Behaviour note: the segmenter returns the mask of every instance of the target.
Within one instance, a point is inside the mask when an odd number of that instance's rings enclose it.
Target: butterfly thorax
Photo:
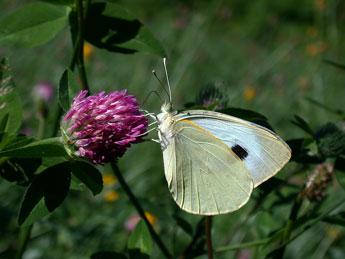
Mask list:
[[[164,147],[170,143],[174,136],[176,132],[174,132],[173,125],[175,122],[174,116],[177,114],[177,111],[173,109],[171,104],[169,103],[164,103],[166,104],[162,105],[161,111],[163,111],[161,113],[157,115],[159,127],[158,125],[158,133],[161,144],[163,149],[164,149]]]

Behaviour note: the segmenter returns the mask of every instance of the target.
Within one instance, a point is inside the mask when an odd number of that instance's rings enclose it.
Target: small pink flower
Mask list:
[[[34,91],[35,95],[37,95],[38,98],[42,99],[47,102],[51,100],[54,94],[54,88],[51,84],[47,83],[39,83],[34,87]]]
[[[125,228],[130,232],[131,232],[135,229],[136,225],[140,220],[141,219],[139,215],[137,214],[132,214],[125,222]]]
[[[107,95],[106,96],[104,91],[96,95],[85,97],[88,91],[81,91],[74,99],[70,109],[62,121],[61,128],[65,146],[68,152],[87,159],[91,162],[97,164],[102,164],[110,162],[114,162],[125,153],[126,149],[132,144],[142,142],[143,135],[146,131],[148,120],[139,109],[139,104],[136,100],[134,95],[127,95],[125,89],[120,92],[116,91]]]

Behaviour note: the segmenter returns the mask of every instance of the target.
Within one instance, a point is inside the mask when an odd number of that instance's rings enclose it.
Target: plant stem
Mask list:
[[[74,35],[74,31],[75,30],[71,29],[71,34],[73,46],[73,51],[71,60],[69,65],[69,69],[73,72],[77,61],[78,54],[78,50],[79,34],[78,35]],[[58,102],[57,107],[55,114],[54,123],[52,134],[51,137],[53,137],[57,136],[60,124],[60,119],[63,114],[63,110],[59,103]],[[70,20],[70,24],[71,28],[75,25],[72,25],[73,21]]]
[[[197,242],[202,235],[203,237],[203,232],[205,229],[204,224],[205,226],[205,218],[202,218],[202,219],[198,224],[195,232],[191,242],[190,243],[184,251],[179,258],[184,259],[184,258],[188,258],[189,254],[192,250],[194,246]]]
[[[19,239],[19,244],[18,249],[16,254],[15,259],[21,259],[26,249],[28,242],[30,238],[31,232],[33,225],[31,225],[26,227],[22,227],[20,228]]]
[[[205,216],[205,227],[206,239],[207,245],[208,257],[209,259],[213,259],[213,254],[212,241],[211,234],[212,220],[212,216]]]
[[[282,240],[281,239],[281,244],[285,244],[289,240],[296,220],[303,201],[304,189],[303,187],[303,189],[296,198],[294,202],[293,206],[291,210],[290,215],[285,227]],[[283,258],[284,253],[285,251],[286,245],[284,245],[278,250],[276,258]]]
[[[157,234],[148,220],[143,209],[140,204],[136,197],[134,195],[124,179],[116,163],[111,163],[112,168],[115,175],[117,179],[135,207],[137,211],[146,224],[152,237],[155,241],[162,252],[165,256],[167,258],[172,258],[171,254],[170,253]]]
[[[85,69],[84,60],[83,50],[84,44],[84,34],[85,30],[84,23],[83,0],[76,0],[77,9],[78,29],[78,36],[76,44],[77,44],[78,48],[77,62],[78,66],[79,73],[81,81],[81,86],[82,90],[88,90],[89,92],[89,88]]]

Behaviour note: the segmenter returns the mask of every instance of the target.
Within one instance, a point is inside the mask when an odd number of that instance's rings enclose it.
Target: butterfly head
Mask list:
[[[161,109],[162,113],[169,113],[173,115],[174,115],[178,112],[177,111],[173,109],[173,107],[172,103],[168,102],[166,102],[162,105]]]

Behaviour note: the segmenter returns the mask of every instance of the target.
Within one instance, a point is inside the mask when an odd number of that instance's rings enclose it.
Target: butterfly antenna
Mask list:
[[[166,63],[166,59],[164,56],[163,61],[164,67],[166,75],[167,83],[169,91],[169,101],[171,105],[172,102],[172,98],[171,89],[169,81],[167,69]]]
[[[158,96],[162,103],[163,103],[163,101],[161,97],[157,91],[150,91],[149,94],[148,94],[143,102],[140,107],[143,107],[144,105],[148,99],[152,94],[156,94]]]
[[[164,90],[168,96],[169,98],[169,93],[168,92],[164,86],[161,81],[158,77],[155,70],[152,70],[152,72],[156,79],[157,79],[161,86]],[[160,99],[162,100],[161,97]]]

